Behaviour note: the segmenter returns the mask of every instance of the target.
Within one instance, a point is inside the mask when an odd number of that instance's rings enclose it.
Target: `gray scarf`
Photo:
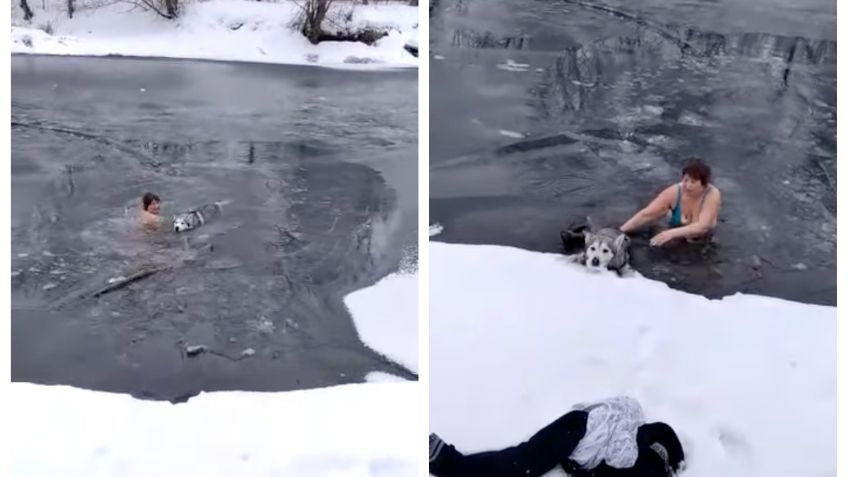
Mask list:
[[[602,462],[613,468],[628,468],[634,466],[639,454],[636,437],[638,429],[645,421],[643,411],[638,401],[632,398],[623,396],[608,399],[589,405],[579,405],[574,408],[588,412],[586,432],[583,438],[569,457],[584,469],[592,469],[596,467]]]

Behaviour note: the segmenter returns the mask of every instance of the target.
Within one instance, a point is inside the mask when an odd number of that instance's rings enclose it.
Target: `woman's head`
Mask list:
[[[157,215],[160,213],[161,207],[161,200],[155,193],[148,192],[143,195],[142,200],[142,209],[150,213]]]
[[[711,178],[711,169],[701,158],[690,158],[687,162],[682,171],[682,186],[687,193],[700,194],[709,185]]]
[[[636,475],[645,476],[670,477],[683,468],[685,457],[681,444],[674,430],[669,425],[662,422],[655,422],[641,425],[637,432],[638,458],[634,467],[640,470]]]

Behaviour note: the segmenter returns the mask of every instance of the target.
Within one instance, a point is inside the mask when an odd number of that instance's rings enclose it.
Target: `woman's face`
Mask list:
[[[147,209],[148,212],[155,215],[159,215],[161,210],[161,205],[159,201],[158,201],[153,200],[149,205]]]
[[[685,192],[690,195],[695,196],[699,196],[704,192],[705,188],[699,180],[694,179],[687,175],[683,175],[682,186]]]

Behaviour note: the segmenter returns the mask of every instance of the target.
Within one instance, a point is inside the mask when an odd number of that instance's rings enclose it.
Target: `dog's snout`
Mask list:
[[[593,257],[591,261],[592,266],[598,266],[600,265],[600,261],[598,257]]]

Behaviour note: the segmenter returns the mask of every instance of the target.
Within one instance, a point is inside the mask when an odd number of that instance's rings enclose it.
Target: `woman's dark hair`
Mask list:
[[[636,475],[656,475],[661,476],[672,475],[667,471],[678,472],[685,458],[682,446],[674,430],[668,424],[661,422],[655,422],[640,426],[637,432],[637,443],[639,451],[636,467],[640,465],[640,459],[645,469],[645,473]],[[656,445],[660,445],[665,455],[663,455],[655,449]],[[662,468],[662,473],[656,470]]]
[[[680,470],[685,457],[680,441],[672,428],[667,424],[660,422],[641,425],[637,432],[638,457],[632,468],[614,468],[609,466],[604,462],[594,469],[582,469],[570,460],[562,465],[568,474],[574,477],[671,477]]]
[[[147,211],[148,207],[154,202],[161,202],[160,198],[156,194],[149,192],[143,194],[142,201],[143,210]]]
[[[702,159],[695,157],[689,159],[682,170],[682,175],[687,176],[695,180],[698,180],[703,186],[707,186],[710,182],[711,178],[711,169]]]

